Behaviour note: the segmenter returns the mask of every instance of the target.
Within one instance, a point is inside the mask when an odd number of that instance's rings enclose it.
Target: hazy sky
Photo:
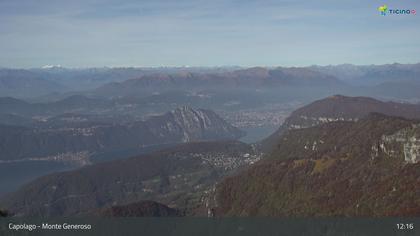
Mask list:
[[[260,1],[238,0],[230,1],[208,0],[153,0],[149,1],[133,0],[0,0],[0,67],[38,67],[49,64],[58,64],[69,67],[114,66],[216,66],[229,65],[252,66],[262,65],[273,66],[292,66],[352,63],[357,64],[412,63],[420,62],[420,2],[415,0],[382,1],[342,0],[320,1],[296,0]],[[393,15],[381,16],[377,9],[381,4],[387,4],[390,9],[416,9],[419,13],[415,15]]]

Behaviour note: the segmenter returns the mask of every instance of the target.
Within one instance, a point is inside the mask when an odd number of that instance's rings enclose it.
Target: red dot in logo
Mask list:
[[[414,8],[412,11],[411,9],[411,14],[416,14],[416,10]]]

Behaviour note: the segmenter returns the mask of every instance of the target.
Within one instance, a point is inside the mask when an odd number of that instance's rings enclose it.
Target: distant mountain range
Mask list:
[[[73,95],[83,95],[106,98],[112,98],[124,96],[149,96],[157,92],[173,90],[234,89],[268,89],[291,88],[303,88],[312,87],[325,92],[332,91],[336,93],[343,93],[353,96],[371,96],[402,99],[420,99],[416,93],[420,87],[420,64],[398,64],[358,66],[345,64],[333,66],[285,67],[267,68],[263,67],[243,68],[234,67],[218,68],[101,68],[71,69],[59,67],[54,67],[42,69],[0,69],[0,96],[10,96],[29,99],[35,98],[41,101],[52,100]],[[308,90],[310,94],[316,92]]]
[[[419,216],[420,212],[419,192],[420,164],[420,121],[394,117],[373,113],[355,121],[341,121],[325,123],[312,127],[292,130],[282,135],[278,140],[273,151],[264,160],[235,176],[226,178],[217,188],[218,214],[225,216],[275,216],[298,217],[341,216],[377,217],[384,216]]]
[[[153,70],[138,68],[99,68],[77,69],[71,69],[60,67],[50,67],[52,68],[36,69],[0,69],[0,94],[3,96],[30,97],[43,95],[55,92],[61,92],[79,90],[85,90],[97,87],[109,82],[120,81],[139,77],[145,74],[152,73],[157,73]]]
[[[13,115],[17,115],[29,117],[34,116],[51,116],[64,113],[82,113],[90,110],[93,111],[102,109],[106,109],[111,107],[115,104],[112,101],[92,98],[80,95],[71,95],[73,96],[66,97],[60,100],[46,103],[32,103],[22,100],[10,97],[0,97],[0,114]]]
[[[100,87],[93,93],[103,95],[107,94],[120,95],[126,95],[135,94],[143,90],[181,89],[196,88],[266,88],[282,86],[325,86],[329,87],[340,86],[344,84],[332,76],[324,74],[305,68],[280,68],[271,69],[259,67],[253,68],[221,73],[198,73],[186,72],[174,74],[158,74],[146,75],[139,78],[129,80],[119,83],[111,83]]]
[[[131,67],[121,68],[111,68],[107,67],[99,68],[85,68],[75,69],[53,66],[49,66],[44,68],[22,69],[18,69],[0,68],[0,96],[33,97],[55,93],[59,93],[71,91],[79,91],[93,89],[107,83],[122,81],[141,77],[145,75],[160,73],[177,73],[185,71],[190,71],[196,73],[203,73],[207,72],[218,73],[233,70],[234,68],[225,67],[215,68],[136,68]]]
[[[56,82],[47,80],[44,76],[34,73],[28,70],[18,69],[0,69],[0,92],[1,96],[18,96],[16,97],[46,94],[56,91],[62,91],[65,87]]]
[[[158,68],[154,69],[146,68],[106,68],[74,69],[58,68],[54,67],[47,69],[0,69],[0,92],[1,96],[30,97],[73,91],[83,91],[98,88],[92,92],[99,95],[111,96],[135,94],[144,89],[159,91],[163,89],[176,89],[195,88],[218,87],[283,86],[338,86],[341,82],[332,76],[304,68],[282,68],[270,69],[259,67],[247,69],[222,68]]]
[[[227,123],[216,114],[209,110],[194,109],[184,106],[162,115],[153,116],[145,121],[137,121],[126,123],[89,123],[89,125],[75,125],[52,127],[54,126],[33,127],[25,127],[5,125],[0,125],[0,160],[39,159],[51,159],[58,158],[67,154],[73,154],[77,156],[81,153],[92,153],[98,151],[135,147],[139,148],[155,145],[172,144],[195,141],[224,140],[234,140],[240,138],[245,133]]]
[[[319,72],[331,75],[337,78],[350,84],[361,85],[379,85],[383,83],[394,82],[394,83],[405,82],[415,82],[418,84],[420,81],[419,75],[420,73],[420,63],[414,64],[405,64],[393,63],[395,64],[377,65],[357,65],[347,64],[331,66],[313,66],[309,68]]]
[[[408,100],[415,99],[415,103],[419,101],[420,79],[420,63],[414,64],[403,64],[393,63],[395,64],[377,65],[354,65],[348,64],[332,66],[314,66],[310,67],[312,70],[330,75],[350,85],[355,87],[346,93],[347,94],[353,96],[372,96],[390,99],[401,99]]]

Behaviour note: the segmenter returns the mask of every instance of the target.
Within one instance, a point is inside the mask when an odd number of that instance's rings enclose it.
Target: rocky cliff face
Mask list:
[[[165,137],[167,138],[175,135],[184,142],[203,140],[212,140],[217,139],[234,140],[239,138],[245,134],[241,131],[229,124],[212,111],[200,109],[194,109],[184,106],[167,113],[160,117],[154,117],[149,120],[151,132],[160,137]]]
[[[378,144],[372,146],[372,152],[373,150],[372,158],[377,158],[380,154],[380,152],[390,157],[397,157],[404,156],[405,163],[415,164],[420,161],[420,124],[414,124],[410,127],[402,129],[391,135],[383,135],[381,139]]]

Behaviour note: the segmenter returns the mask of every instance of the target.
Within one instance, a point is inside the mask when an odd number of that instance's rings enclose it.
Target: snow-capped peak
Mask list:
[[[62,66],[58,64],[59,65],[45,65],[40,68],[44,69],[50,69],[57,68],[61,68]]]

